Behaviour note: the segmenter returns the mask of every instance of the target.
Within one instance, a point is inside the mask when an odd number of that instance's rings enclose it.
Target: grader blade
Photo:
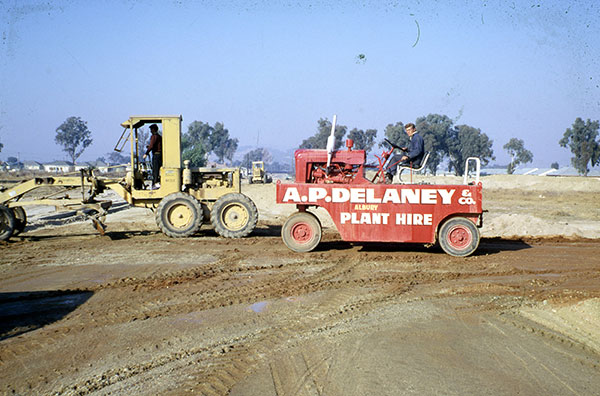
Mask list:
[[[105,224],[94,218],[92,218],[92,221],[93,225],[100,235],[104,236],[105,234],[105,228],[106,228]]]
[[[106,228],[105,221],[108,210],[112,204],[112,201],[99,201],[101,202],[89,203],[83,204],[83,208],[76,213],[82,215],[91,220],[94,228],[98,231],[100,235],[104,236]]]

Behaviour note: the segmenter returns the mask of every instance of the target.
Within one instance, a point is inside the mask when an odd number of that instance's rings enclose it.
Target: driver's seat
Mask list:
[[[420,166],[416,168],[414,168],[410,166],[402,165],[398,165],[396,174],[393,179],[392,182],[394,184],[401,184],[405,183],[401,180],[401,175],[403,171],[407,170],[411,170],[411,183],[412,181],[412,173],[414,172],[418,172],[422,171],[425,167],[427,163],[430,153],[429,151],[426,151],[421,162]]]

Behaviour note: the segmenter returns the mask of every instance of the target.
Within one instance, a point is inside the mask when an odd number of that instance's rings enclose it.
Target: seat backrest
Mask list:
[[[404,166],[398,165],[397,172],[395,176],[394,175],[394,179],[393,183],[397,184],[399,183],[403,183],[401,177],[403,171],[412,169],[413,172],[418,172],[423,170],[427,163],[430,153],[429,151],[426,151],[419,167],[417,168],[412,168],[409,166]],[[412,180],[412,172],[411,174],[411,182]]]
[[[412,168],[414,172],[415,171],[420,171],[425,167],[430,154],[430,152],[428,151],[426,151],[419,167],[415,168]],[[411,169],[411,166],[405,165],[399,165],[398,168],[401,169]]]

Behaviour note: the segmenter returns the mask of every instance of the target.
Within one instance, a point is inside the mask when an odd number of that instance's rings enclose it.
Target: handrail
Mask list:
[[[125,127],[124,131],[123,131],[121,136],[115,146],[114,151],[118,152],[122,152],[123,148],[124,150],[124,145],[125,145],[129,138],[129,134],[125,137],[124,137],[126,132],[130,131],[130,129],[126,127]]]
[[[479,158],[477,157],[468,157],[465,162],[464,181],[463,181],[466,186],[468,184],[469,166],[469,162],[471,161],[475,161],[476,165],[475,176],[475,184],[479,184],[480,175],[481,163]]]

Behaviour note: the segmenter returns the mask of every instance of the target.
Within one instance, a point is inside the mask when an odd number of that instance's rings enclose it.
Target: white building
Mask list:
[[[47,172],[56,173],[64,173],[73,172],[75,169],[74,165],[70,162],[66,161],[52,161],[54,162],[44,164],[43,166],[45,171]]]
[[[44,170],[44,166],[40,163],[36,161],[26,161],[23,163],[23,167],[25,170],[36,171],[42,171]]]

